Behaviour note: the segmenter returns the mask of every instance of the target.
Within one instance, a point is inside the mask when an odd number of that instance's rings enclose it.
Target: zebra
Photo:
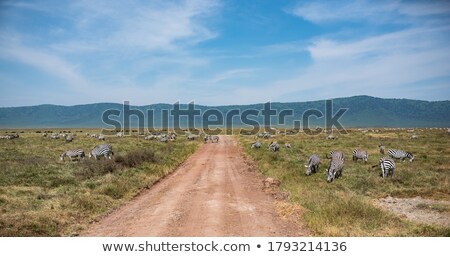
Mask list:
[[[124,135],[124,133],[122,132],[118,132],[116,135],[116,137],[123,137]]]
[[[167,143],[168,141],[168,137],[164,136],[163,136],[159,138],[159,141],[162,142]]]
[[[210,139],[213,144],[214,142],[217,143],[219,142],[219,136],[215,135],[211,136],[210,135]]]
[[[199,136],[192,134],[188,134],[187,137],[188,140],[194,140]]]
[[[378,145],[380,153],[384,155],[385,153],[385,147],[383,143],[381,143]]]
[[[335,138],[335,136],[331,134],[327,136],[326,139],[329,140],[333,140],[337,138],[336,136]]]
[[[327,175],[327,182],[332,182],[335,178],[339,178],[341,176],[344,165],[344,160],[342,159],[336,158],[332,158],[329,164],[329,166],[327,170],[326,169]]]
[[[308,165],[305,165],[306,169],[306,174],[308,177],[311,173],[311,170],[314,173],[316,173],[318,170],[320,162],[320,158],[315,154],[314,154],[310,156]]]
[[[273,152],[274,152],[278,151],[280,147],[278,143],[275,141],[276,142],[272,141],[269,145],[269,149]]]
[[[334,159],[338,159],[344,161],[345,157],[344,159],[344,153],[342,151],[338,151],[334,150],[329,153],[330,156],[328,157],[326,154],[326,158],[329,159],[333,160]]]
[[[71,162],[72,161],[77,158],[84,159],[85,155],[85,153],[83,149],[76,149],[74,150],[70,150],[63,152],[60,156],[60,160],[63,161],[66,156],[70,158]]]
[[[366,151],[358,149],[354,149],[353,152],[353,161],[357,162],[359,160],[357,159],[362,159],[366,164],[368,160],[368,155]]]
[[[399,160],[404,161],[405,158],[409,158],[411,163],[413,160],[414,162],[414,156],[410,152],[402,151],[404,150],[393,149],[389,149],[388,151],[388,155],[393,158],[396,159],[401,159]]]
[[[258,141],[257,141],[250,146],[252,147],[250,148],[255,149],[253,148],[258,149],[261,147],[261,143]]]
[[[73,141],[73,137],[69,135],[65,137],[65,142],[68,143]]]
[[[205,135],[203,139],[205,144],[206,143],[207,143],[210,137],[209,135]]]
[[[285,143],[285,147],[287,148],[291,148],[291,144],[289,143]]]
[[[144,139],[145,140],[151,140],[156,138],[156,136],[152,135],[147,135],[149,136],[145,136]]]
[[[383,178],[389,176],[393,176],[395,168],[395,164],[394,160],[388,157],[383,157],[379,159],[379,164],[377,165],[372,166],[372,168],[373,168],[379,165],[381,169],[381,174],[380,174]]]
[[[420,137],[418,135],[414,134],[409,138],[412,139],[417,139]]]
[[[103,144],[95,146],[89,153],[89,158],[93,157],[96,159],[97,159],[102,156],[103,156],[106,158],[107,158],[111,159],[111,155],[115,155],[114,154],[112,150],[112,145],[110,144]]]
[[[99,134],[97,138],[99,140],[105,141],[103,140],[105,140],[105,136],[103,134]]]

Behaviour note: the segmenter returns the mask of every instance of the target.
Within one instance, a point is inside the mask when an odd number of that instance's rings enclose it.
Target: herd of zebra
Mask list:
[[[393,176],[395,168],[395,163],[394,159],[399,159],[401,162],[408,158],[410,162],[414,161],[414,157],[412,153],[403,150],[395,149],[387,149],[388,156],[384,156],[380,158],[378,164],[371,167],[373,168],[379,166],[381,170],[380,176],[384,177]],[[345,160],[343,151],[332,150],[329,155],[325,155],[326,159],[330,159],[326,172],[327,178],[327,182],[331,182],[342,175]],[[305,164],[307,177],[313,173],[317,173],[321,162],[320,157],[316,154],[312,154],[309,158],[308,164],[306,166]],[[368,152],[357,148],[352,151],[352,158],[354,162],[358,162],[358,160],[362,160],[364,163],[368,163]],[[279,150],[281,146],[275,141],[271,141],[268,148],[271,152],[275,152]],[[261,142],[257,141],[251,144],[251,149],[258,149],[262,146]],[[385,153],[385,148],[383,144],[379,144],[379,151],[383,156]],[[285,143],[285,148],[291,148],[290,143]]]

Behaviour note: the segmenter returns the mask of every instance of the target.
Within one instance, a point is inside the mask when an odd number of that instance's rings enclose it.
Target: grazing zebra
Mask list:
[[[326,170],[327,174],[327,182],[332,182],[335,178],[339,178],[341,176],[344,165],[344,160],[342,159],[336,158],[332,158],[329,165],[328,169]]]
[[[162,142],[167,143],[168,142],[168,138],[165,136],[161,137],[160,137],[159,141]]]
[[[331,135],[328,135],[326,139],[329,140],[333,140],[337,138],[338,137],[334,137],[336,136],[329,134]]]
[[[65,142],[68,143],[73,141],[73,137],[69,135],[70,136],[66,136],[65,138]]]
[[[253,148],[258,149],[261,147],[261,143],[258,141],[257,141],[251,145],[252,150]]]
[[[285,147],[287,148],[291,148],[291,144],[289,143],[285,143]]]
[[[372,166],[372,168],[373,168],[379,165],[381,169],[381,174],[380,174],[383,178],[389,176],[393,176],[395,168],[395,163],[393,159],[387,157],[383,157],[379,159],[379,164],[377,165]]]
[[[177,136],[175,133],[170,133],[168,136],[169,140],[171,141],[175,141]]]
[[[344,159],[344,153],[342,151],[338,151],[334,150],[329,153],[329,158],[326,154],[326,158],[329,159],[333,160],[334,159],[338,159],[344,161],[345,157]]]
[[[272,141],[269,145],[269,149],[273,152],[274,152],[278,151],[280,147],[278,143],[275,141],[276,142]]]
[[[368,155],[366,151],[358,149],[354,149],[353,152],[353,161],[357,162],[358,159],[362,159],[366,164],[368,160]]]
[[[60,138],[59,134],[52,134],[50,137],[50,139],[59,139]]]
[[[412,139],[418,139],[419,137],[419,136],[415,134],[410,137]]]
[[[104,141],[105,140],[105,136],[103,134],[99,134],[97,138],[99,140],[103,140]]]
[[[401,159],[399,160],[404,161],[405,158],[409,158],[411,163],[414,159],[414,155],[409,152],[403,151],[404,150],[393,149],[389,149],[388,151],[388,155],[393,158],[396,159]]]
[[[215,135],[211,136],[210,135],[210,139],[212,143],[218,143],[219,141],[219,136]]]
[[[187,137],[188,140],[194,140],[198,137],[196,135],[192,134],[188,134]]]
[[[308,165],[305,165],[306,169],[306,175],[308,176],[312,173],[310,172],[316,173],[318,170],[320,162],[320,158],[315,154],[314,154],[310,156]]]
[[[115,135],[118,137],[123,137],[124,135],[124,133],[123,132],[119,132]]]
[[[377,146],[379,146],[379,149],[380,153],[384,155],[385,153],[385,147],[383,143],[381,143]]]
[[[112,149],[112,145],[110,144],[102,144],[94,147],[89,154],[89,158],[93,157],[96,159],[97,159],[102,156],[103,156],[106,158],[107,158],[111,159],[111,155],[114,155]]]
[[[145,140],[151,140],[157,137],[153,135],[147,135],[149,136],[145,136],[144,139]]]
[[[66,156],[70,158],[71,161],[78,158],[80,159],[84,159],[85,155],[85,153],[83,149],[76,149],[74,150],[70,150],[63,152],[60,156],[60,160],[63,161]]]

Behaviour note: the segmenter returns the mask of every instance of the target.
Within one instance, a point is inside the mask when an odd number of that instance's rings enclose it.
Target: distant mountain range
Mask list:
[[[346,127],[450,127],[450,101],[426,101],[403,99],[386,99],[367,96],[355,96],[351,97],[333,99],[333,114],[340,108],[347,108],[348,110],[339,121]],[[97,127],[110,128],[101,121],[102,113],[110,109],[123,110],[124,105],[115,103],[98,103],[92,104],[70,106],[50,105],[44,105],[20,107],[0,107],[0,128],[76,128]],[[288,115],[284,126],[292,126],[294,120],[301,120],[304,112],[309,109],[313,109],[325,112],[325,100],[319,101],[283,103],[276,102],[270,104],[277,113],[283,110],[293,110],[293,116]],[[241,113],[247,110],[256,110],[260,113],[256,116],[247,116],[251,119],[262,122],[261,110],[265,104],[253,104],[251,105],[211,106],[195,105],[196,109],[203,113],[208,110],[213,109],[224,116],[232,110],[237,110]],[[147,126],[147,110],[153,110],[154,116],[154,126],[159,127],[163,126],[162,110],[173,110],[174,106],[170,104],[153,104],[144,106],[130,106],[131,109],[141,110],[145,115],[145,126]],[[324,117],[317,119],[313,116],[310,120],[311,125],[324,127]],[[233,126],[240,127],[244,125],[238,117],[233,117]],[[195,126],[200,127],[202,123],[202,118],[196,115]],[[278,122],[278,117],[274,116],[272,120],[272,126],[281,126]],[[188,118],[181,118],[181,125],[186,126]],[[131,120],[131,126],[136,127],[137,123],[134,116]],[[122,114],[116,117],[110,116],[114,120],[122,120]],[[187,109],[187,105],[180,105],[180,109]],[[173,125],[170,117],[168,125]],[[215,116],[211,116],[209,120],[214,120]]]

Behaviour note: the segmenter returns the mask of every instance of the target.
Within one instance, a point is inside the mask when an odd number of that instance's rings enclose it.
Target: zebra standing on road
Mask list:
[[[85,155],[85,153],[83,149],[76,149],[74,150],[70,150],[63,152],[60,156],[60,160],[63,161],[66,156],[69,157],[71,161],[72,161],[77,158],[81,159],[80,160],[84,159]]]
[[[372,166],[372,168],[373,168],[379,165],[381,169],[381,174],[380,174],[383,178],[389,176],[393,176],[395,168],[395,163],[393,159],[387,157],[383,157],[379,159],[379,164],[377,165]]]
[[[89,153],[89,158],[93,157],[96,159],[97,159],[102,156],[103,156],[106,158],[112,159],[111,158],[111,156],[115,154],[113,153],[112,149],[112,145],[110,144],[103,144],[95,146]]]
[[[212,143],[218,143],[219,141],[219,136],[215,135],[211,136],[210,135],[210,139]]]
[[[308,165],[305,165],[306,169],[306,175],[308,176],[312,173],[310,172],[316,173],[318,170],[320,162],[320,158],[315,154],[314,154],[310,156]]]
[[[401,159],[399,160],[404,161],[405,158],[409,158],[411,163],[414,159],[414,155],[409,152],[403,151],[404,150],[393,149],[389,149],[388,151],[388,155],[393,158],[396,159]]]
[[[269,145],[269,149],[273,152],[274,152],[278,151],[280,147],[278,143],[275,141],[276,142],[272,141]]]
[[[353,152],[353,161],[357,162],[359,160],[357,159],[362,159],[366,164],[368,160],[368,155],[366,151],[358,149],[354,149]]]

